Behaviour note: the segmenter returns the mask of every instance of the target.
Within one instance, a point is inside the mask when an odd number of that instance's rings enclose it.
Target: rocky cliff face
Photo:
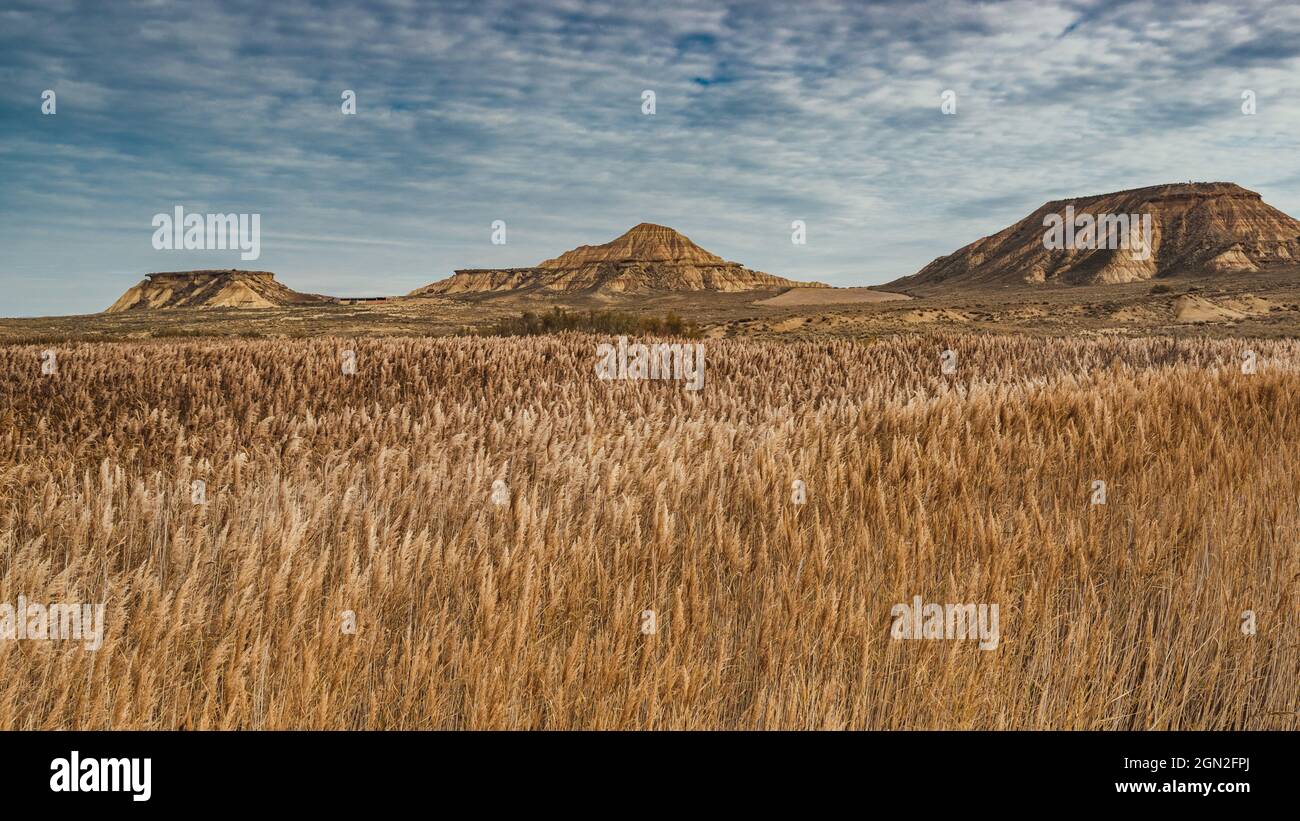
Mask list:
[[[1168,184],[1047,203],[1019,222],[936,260],[913,275],[889,283],[896,287],[946,283],[954,286],[1012,282],[1118,283],[1183,273],[1252,272],[1268,266],[1300,262],[1300,222],[1263,202],[1259,194],[1229,182]],[[1052,214],[1064,219],[1072,213],[1077,224],[1083,215],[1150,215],[1150,237],[1139,227],[1128,247],[1087,247],[1108,243],[1090,241],[1086,235],[1071,248],[1047,248],[1044,239],[1050,228],[1043,223]],[[1092,239],[1104,240],[1102,232],[1095,230]]]
[[[827,287],[819,283],[800,282],[749,269],[708,252],[677,231],[664,226],[641,223],[611,242],[600,245],[584,245],[532,267],[508,269],[465,269],[456,271],[453,276],[412,292],[412,296],[525,290],[633,292],[662,290],[711,291],[737,291],[799,287]]]
[[[134,310],[195,307],[200,308],[264,308],[291,305],[326,304],[333,301],[326,297],[296,292],[275,281],[272,272],[228,270],[197,270],[191,271],[147,274],[146,278],[123,294],[105,313],[114,313]]]

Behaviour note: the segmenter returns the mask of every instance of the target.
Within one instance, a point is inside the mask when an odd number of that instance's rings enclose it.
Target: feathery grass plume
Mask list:
[[[695,394],[663,382],[603,382],[595,378],[591,337],[565,332],[556,336],[274,340],[183,340],[62,346],[58,380],[38,375],[38,346],[0,346],[0,601],[77,599],[107,603],[101,649],[0,640],[0,726],[8,728],[1300,728],[1300,504],[1300,342],[1251,340],[1259,371],[1243,375],[1238,341],[928,336],[790,343],[710,340],[708,386]],[[930,602],[998,602],[1002,640],[987,653],[964,641],[893,641],[890,608],[919,596]],[[940,374],[937,351],[959,352],[957,373]],[[341,349],[356,350],[357,374],[340,374]],[[1106,481],[1106,504],[1088,505],[1092,480]],[[508,506],[490,503],[495,479],[509,484]],[[806,502],[790,504],[791,480],[806,483]],[[206,504],[191,503],[192,480],[206,482]],[[1240,628],[1246,610],[1258,618],[1254,636]],[[340,629],[342,612],[355,614],[355,634]],[[642,632],[642,612],[656,613],[656,630]]]

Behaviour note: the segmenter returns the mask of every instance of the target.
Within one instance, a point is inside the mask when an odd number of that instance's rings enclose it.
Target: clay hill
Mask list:
[[[1232,183],[1212,182],[1159,185],[1094,196],[1048,202],[1016,224],[937,259],[913,275],[888,283],[884,288],[937,285],[956,286],[1053,281],[1074,284],[1097,284],[1131,282],[1181,274],[1249,273],[1285,264],[1300,264],[1300,222],[1263,202],[1259,194]],[[1151,252],[1145,255],[1141,248],[1075,247],[1052,249],[1045,244],[1045,218],[1055,213],[1065,221],[1070,205],[1077,225],[1080,215],[1151,215]]]
[[[679,232],[661,225],[642,223],[610,242],[596,246],[584,245],[532,267],[504,269],[459,269],[450,277],[411,292],[412,296],[528,291],[633,293],[651,291],[738,291],[800,287],[828,287],[820,283],[799,282],[746,268],[707,251]]]
[[[153,273],[124,293],[105,313],[116,313],[142,309],[203,307],[263,308],[299,305],[315,305],[335,302],[331,298],[297,292],[276,281],[273,273],[261,271],[219,270],[196,270],[180,272]]]

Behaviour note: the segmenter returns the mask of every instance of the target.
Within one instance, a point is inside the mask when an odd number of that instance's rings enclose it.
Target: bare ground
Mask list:
[[[1253,337],[1274,338],[1300,336],[1300,267],[1255,274],[1179,277],[1134,283],[1086,286],[1028,284],[959,289],[936,286],[909,289],[905,299],[871,288],[806,291],[765,290],[733,293],[683,292],[640,294],[480,294],[451,297],[398,298],[374,303],[256,309],[184,309],[21,319],[0,319],[0,343],[78,340],[114,340],[216,336],[295,338],[329,335],[441,336],[490,325],[503,317],[560,307],[576,310],[615,310],[642,315],[661,315],[672,311],[702,326],[709,337],[864,338],[913,333],[1012,333],[1054,336],[1079,335]]]

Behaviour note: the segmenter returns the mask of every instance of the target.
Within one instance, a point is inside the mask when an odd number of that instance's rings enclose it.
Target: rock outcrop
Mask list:
[[[827,287],[820,283],[800,282],[749,269],[708,252],[677,231],[661,225],[641,223],[611,242],[600,245],[584,245],[532,267],[505,269],[459,269],[450,277],[412,292],[411,296],[499,292],[530,290],[569,292],[580,291],[624,292],[667,291],[739,291],[801,287]]]
[[[194,271],[153,273],[124,293],[105,313],[113,313],[146,309],[191,308],[265,308],[297,305],[328,304],[335,301],[330,298],[296,292],[276,281],[273,273],[261,271],[221,270],[196,270]]]
[[[1216,273],[1249,272],[1280,264],[1300,264],[1300,222],[1263,202],[1259,194],[1232,183],[1214,182],[1159,185],[1094,196],[1049,202],[1016,224],[937,259],[913,275],[889,283],[885,288],[943,284],[955,286],[1018,282],[1115,283],[1136,281],[1184,273]],[[1066,248],[1050,248],[1044,240],[1050,229],[1044,222],[1052,214],[1064,220],[1071,210],[1077,222],[1087,213],[1095,221],[1103,215],[1150,215],[1151,237],[1137,227],[1128,247],[1087,247],[1115,243],[1082,241]],[[1105,240],[1101,231],[1094,231],[1094,239]]]

